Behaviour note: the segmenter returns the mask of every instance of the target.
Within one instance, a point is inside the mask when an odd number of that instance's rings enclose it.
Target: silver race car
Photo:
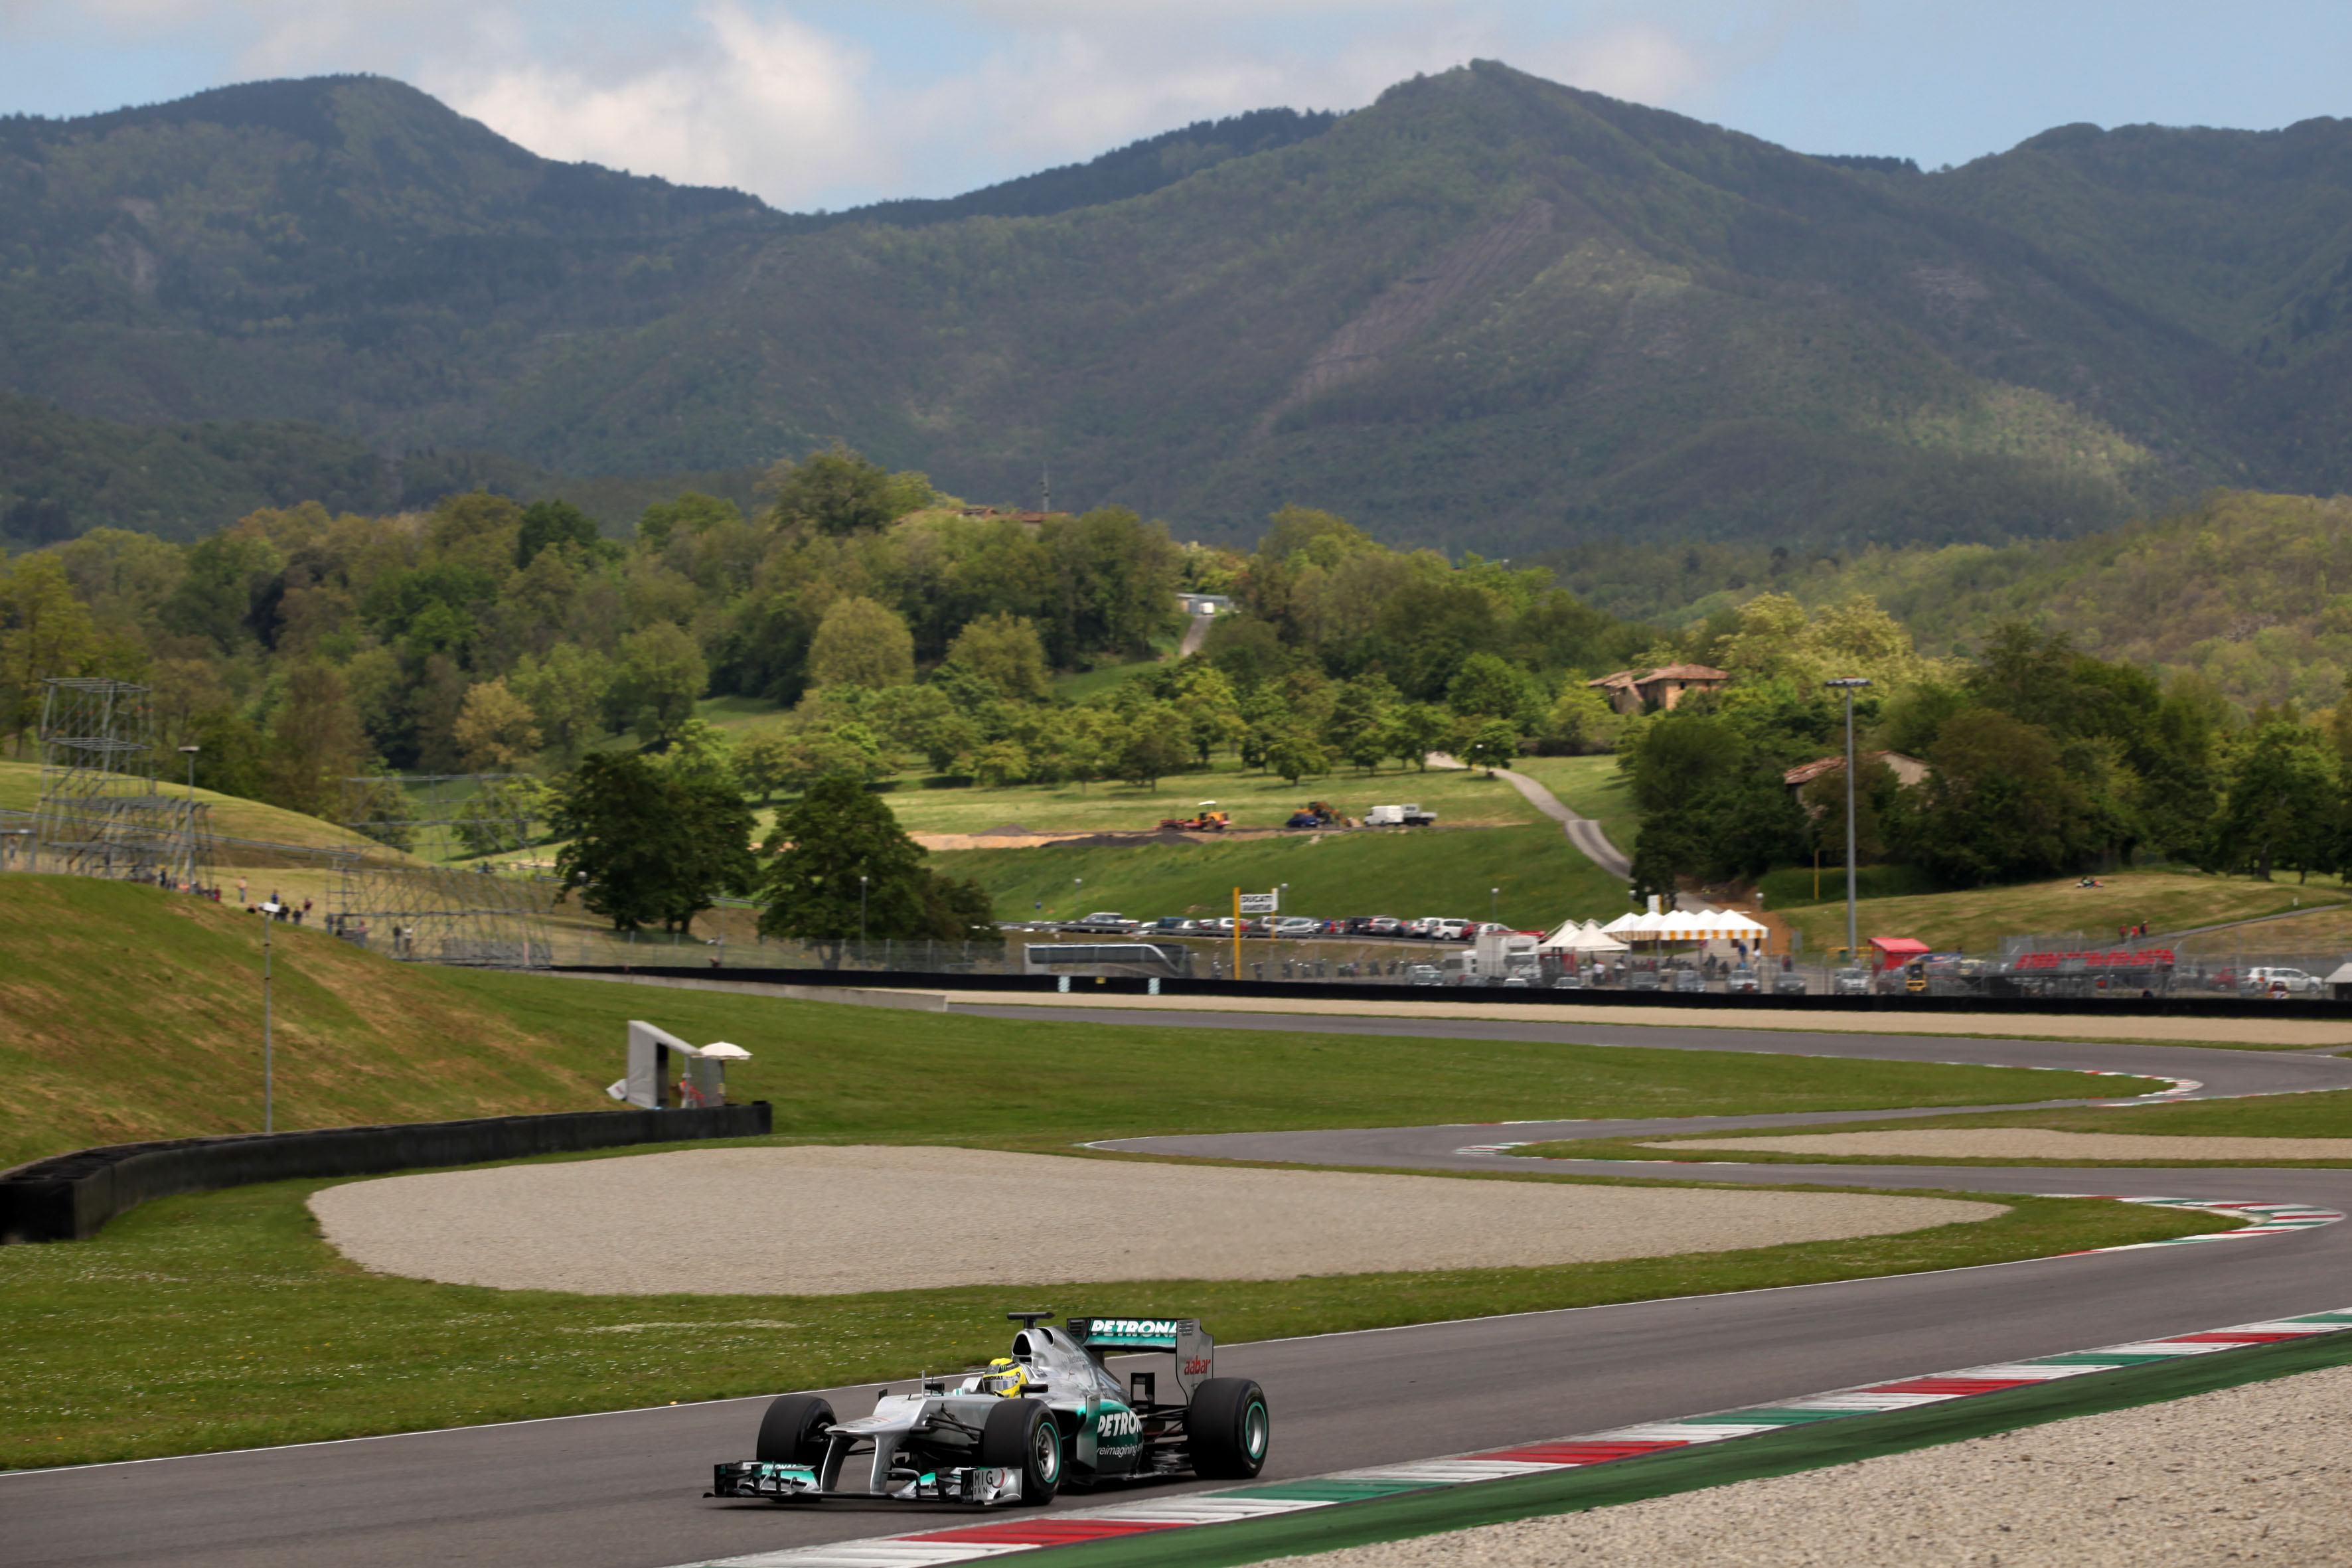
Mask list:
[[[1270,1424],[1266,1397],[1254,1380],[1213,1376],[1214,1341],[1192,1319],[1076,1317],[1059,1329],[1045,1326],[1046,1312],[1021,1312],[1009,1354],[959,1380],[926,1380],[912,1393],[882,1392],[870,1416],[842,1422],[818,1395],[791,1394],[772,1401],[762,1421],[753,1459],[718,1464],[710,1496],[787,1502],[835,1495],[1000,1505],[1048,1503],[1061,1487],[1173,1474],[1242,1480],[1257,1475],[1267,1455]],[[1161,1401],[1157,1371],[1133,1371],[1124,1382],[1104,1363],[1109,1353],[1163,1352],[1173,1358],[1172,1399]]]

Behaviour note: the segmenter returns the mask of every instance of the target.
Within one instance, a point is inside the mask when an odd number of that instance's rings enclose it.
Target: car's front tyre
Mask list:
[[[979,1461],[982,1466],[1019,1470],[1021,1477],[1023,1503],[1039,1505],[1049,1503],[1057,1492],[1062,1475],[1062,1435],[1047,1406],[1032,1399],[1013,1399],[1001,1402],[989,1414],[979,1447]]]
[[[772,1402],[761,1422],[754,1456],[761,1462],[815,1466],[824,1460],[828,1442],[826,1431],[835,1421],[835,1414],[827,1400],[808,1394],[786,1394]]]
[[[1270,1414],[1264,1392],[1253,1379],[1214,1378],[1202,1382],[1193,1394],[1185,1422],[1192,1464],[1195,1474],[1205,1479],[1245,1479],[1256,1477],[1264,1465],[1270,1444]]]

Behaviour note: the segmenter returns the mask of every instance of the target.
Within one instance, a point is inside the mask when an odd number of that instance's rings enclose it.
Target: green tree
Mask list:
[[[1517,726],[1504,719],[1488,719],[1478,722],[1470,730],[1465,742],[1462,760],[1474,766],[1484,766],[1491,778],[1517,757],[1520,742]]]
[[[824,615],[811,646],[808,669],[817,687],[853,686],[877,689],[910,684],[914,677],[912,637],[903,618],[873,599],[851,596],[837,601]]]
[[[1429,754],[1442,746],[1452,722],[1444,710],[1431,704],[1412,702],[1397,710],[1387,728],[1390,755],[1425,772]]]
[[[2226,868],[2249,870],[2256,879],[2268,880],[2278,865],[2296,869],[2301,880],[2313,869],[2333,869],[2338,776],[2320,732],[2302,724],[2273,721],[2235,746],[2226,772],[2223,803],[2212,828],[2219,858]]]
[[[1318,776],[1328,773],[1330,765],[1328,757],[1311,734],[1301,729],[1292,728],[1281,731],[1273,737],[1266,749],[1265,767],[1294,785],[1307,776]]]
[[[47,679],[79,674],[83,662],[98,653],[99,641],[89,612],[74,594],[61,560],[45,552],[0,563],[0,700],[6,701],[5,718],[22,750],[25,734],[38,726]]]
[[[515,565],[528,568],[541,552],[553,546],[568,546],[592,560],[605,553],[601,532],[593,519],[571,503],[559,498],[535,502],[522,512],[518,535]]]
[[[764,848],[770,858],[757,895],[763,907],[758,928],[766,935],[816,943],[825,969],[837,969],[845,944],[860,937],[920,939],[938,937],[929,872],[919,864],[926,852],[905,833],[888,806],[853,778],[837,775],[815,781],[799,802],[781,814]]]
[[[603,732],[603,716],[617,675],[610,660],[571,641],[559,641],[542,656],[524,655],[508,679],[508,687],[527,704],[542,736],[568,762],[576,760],[587,742]]]
[[[1463,717],[1482,717],[1500,720],[1524,730],[1535,728],[1544,711],[1538,688],[1526,673],[1495,654],[1482,652],[1470,655],[1446,687],[1446,703],[1454,713]]]
[[[1982,708],[1961,710],[1945,722],[1927,759],[1934,770],[1918,792],[1916,810],[1901,820],[1896,842],[1910,858],[1955,884],[1972,886],[2050,875],[2070,867],[2090,847],[2082,830],[2084,803],[2063,766],[2061,746],[2047,731],[2000,711]]]
[[[750,809],[735,792],[710,781],[671,776],[638,752],[604,752],[589,755],[555,790],[549,815],[551,834],[567,841],[558,856],[559,901],[578,891],[585,908],[612,921],[614,930],[634,931],[656,922],[680,931],[720,893],[746,890],[753,870],[749,846],[752,820]]]
[[[287,678],[284,700],[272,717],[267,777],[270,802],[294,811],[332,821],[340,815],[341,779],[357,775],[366,759],[365,736],[340,675],[329,665],[311,663],[298,668]]]
[[[509,689],[504,678],[475,684],[467,692],[454,726],[454,735],[467,768],[475,772],[505,771],[525,766],[536,757],[543,742],[530,705]]]
[[[707,688],[708,670],[700,649],[692,637],[675,623],[659,620],[622,638],[618,671],[608,700],[623,712],[643,742],[667,742],[693,714]]]
[[[1387,725],[1399,700],[1394,687],[1383,677],[1373,672],[1343,684],[1324,729],[1324,740],[1330,748],[1370,773],[1389,752]]]
[[[804,529],[819,534],[844,536],[879,529],[911,511],[943,502],[924,475],[910,472],[894,475],[838,442],[831,449],[813,452],[798,461],[777,465],[769,477],[777,495],[767,519],[773,525]]]
[[[1118,748],[1116,766],[1120,779],[1156,790],[1160,778],[1184,769],[1190,754],[1180,716],[1169,704],[1156,704],[1139,711],[1125,727]]]
[[[1043,641],[1034,622],[1025,617],[996,613],[969,621],[948,647],[949,660],[992,682],[1004,697],[1018,701],[1045,701],[1054,695]]]

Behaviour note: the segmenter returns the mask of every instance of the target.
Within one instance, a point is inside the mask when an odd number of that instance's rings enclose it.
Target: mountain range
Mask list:
[[[1811,549],[2072,536],[2221,484],[2327,494],[2346,487],[2352,458],[2352,122],[2319,119],[2274,132],[2066,126],[1954,170],[1800,152],[1481,62],[1402,84],[1343,117],[1272,110],[1202,124],[956,199],[793,216],[744,195],[543,160],[402,83],[361,76],[257,83],[84,119],[0,118],[0,534],[27,543],[108,522],[189,535],[255,496],[394,506],[476,481],[528,494],[594,490],[608,519],[672,474],[744,492],[761,466],[838,440],[975,500],[1029,500],[1048,468],[1058,504],[1126,503],[1203,540],[1246,541],[1286,501],[1331,508],[1387,540],[1528,557],[1626,541],[1779,542]]]

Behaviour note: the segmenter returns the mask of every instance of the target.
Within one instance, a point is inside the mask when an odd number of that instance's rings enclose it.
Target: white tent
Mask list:
[[[1538,944],[1538,952],[1570,952],[1595,954],[1622,952],[1627,951],[1626,945],[1602,930],[1596,921],[1589,921],[1580,923],[1570,919]]]

